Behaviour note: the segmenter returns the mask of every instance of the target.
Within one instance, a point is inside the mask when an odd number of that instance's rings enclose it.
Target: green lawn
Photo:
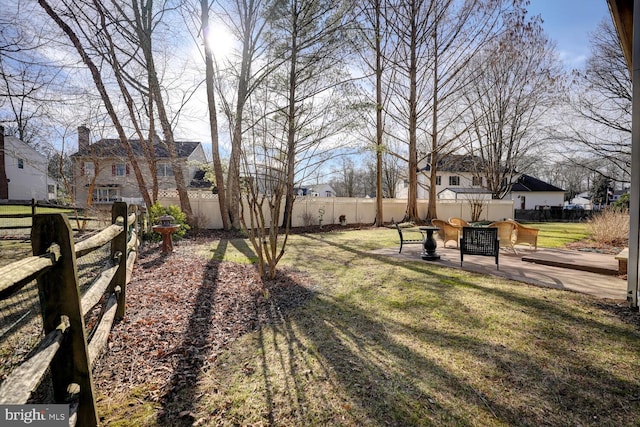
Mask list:
[[[405,261],[370,254],[371,249],[398,246],[396,230],[377,229],[291,236],[288,251],[281,264],[309,276],[315,296],[289,316],[282,316],[258,331],[242,336],[201,372],[198,388],[194,393],[193,416],[202,425],[368,426],[392,425],[397,426],[540,426],[607,426],[640,425],[640,333],[637,327],[624,322],[609,309],[613,305],[589,296],[478,275],[419,261]],[[556,245],[585,235],[581,224],[540,224],[540,246]],[[214,254],[236,262],[251,262],[245,240],[209,243],[193,253]],[[132,419],[135,406],[129,405],[127,418]],[[129,425],[124,418],[119,425]]]
[[[589,231],[586,223],[568,223],[550,222],[548,223],[536,223],[526,224],[532,227],[537,228],[540,230],[538,237],[538,247],[545,248],[559,248],[564,246],[569,243],[581,240],[589,237]]]
[[[4,214],[31,214],[32,210],[30,206],[0,205],[0,217]],[[36,213],[38,213],[73,212],[73,209],[65,208],[43,207],[36,207]]]
[[[22,226],[30,229],[32,221],[30,217],[20,218],[3,218],[3,215],[31,215],[32,211],[31,206],[0,205],[0,231],[4,225],[4,227],[11,227]],[[36,207],[36,213],[69,213],[73,212],[73,209],[63,208],[41,207]]]

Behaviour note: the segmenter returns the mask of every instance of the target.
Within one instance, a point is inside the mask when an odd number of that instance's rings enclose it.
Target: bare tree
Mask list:
[[[45,0],[38,2],[70,40],[91,73],[93,80],[114,125],[135,174],[140,192],[146,204],[151,205],[157,196],[157,180],[155,170],[155,151],[153,140],[156,134],[155,121],[159,120],[172,167],[182,209],[190,219],[192,215],[182,168],[179,162],[173,130],[173,121],[177,120],[178,112],[172,116],[165,97],[172,91],[161,82],[155,56],[158,51],[153,43],[157,32],[170,9],[162,1],[157,8],[152,0],[142,3],[135,1],[129,5],[115,1],[107,3],[91,0],[80,2],[58,2],[54,9]],[[133,127],[144,152],[146,162],[151,172],[152,190],[150,194],[135,153],[124,128],[129,124]],[[113,103],[112,82],[119,90],[126,112],[122,112],[117,102]],[[142,132],[145,127],[149,130],[146,136]]]
[[[3,116],[0,121],[9,124],[5,127],[7,135],[12,135],[24,142],[31,145],[37,145],[41,131],[40,127],[47,121],[47,102],[53,102],[52,98],[48,100],[43,98],[45,90],[51,85],[56,76],[46,71],[47,67],[36,66],[32,63],[14,63],[9,67],[7,59],[0,55],[0,83],[2,87],[0,93],[1,103],[8,107],[9,114]]]
[[[157,71],[154,55],[152,34],[162,17],[164,10],[155,10],[153,0],[140,2],[133,0],[129,12],[122,7],[118,1],[112,1],[113,6],[119,12],[120,20],[116,21],[124,25],[123,31],[128,35],[137,35],[135,41],[142,52],[144,60],[143,64],[147,74],[149,97],[154,101],[172,166],[177,190],[182,209],[190,221],[193,216],[182,168],[178,160],[178,154],[173,131],[164,99],[163,91]],[[95,5],[100,4],[95,0]],[[128,15],[127,11],[133,15]]]
[[[484,209],[487,205],[487,201],[483,198],[481,194],[470,194],[465,198],[470,207],[471,221],[475,222],[479,221],[481,216]]]
[[[270,35],[276,43],[271,53],[274,57],[284,57],[286,70],[279,71],[271,82],[275,83],[271,88],[272,92],[279,95],[278,105],[274,119],[281,121],[286,135],[287,180],[283,226],[290,227],[291,213],[295,197],[294,189],[297,171],[310,170],[309,166],[320,158],[318,154],[322,143],[346,129],[348,124],[344,88],[347,77],[343,71],[346,45],[345,29],[348,19],[348,3],[341,0],[304,1],[288,0],[276,11],[280,16],[272,22]],[[283,85],[288,92],[282,94]]]
[[[429,54],[428,49],[430,36],[433,30],[434,18],[433,2],[428,3],[421,0],[410,0],[405,2],[399,1],[394,4],[394,19],[390,23],[394,37],[398,38],[392,62],[393,66],[391,74],[388,78],[392,83],[394,96],[393,107],[397,121],[404,124],[406,131],[406,139],[408,143],[408,158],[407,173],[409,182],[407,208],[405,215],[406,219],[418,221],[417,200],[418,140],[418,122],[424,119],[424,112],[419,105],[421,96],[426,92],[425,85],[429,60]]]
[[[518,175],[518,171],[525,170],[534,148],[540,149],[544,124],[542,119],[546,113],[558,100],[563,81],[561,71],[554,47],[543,32],[538,16],[525,21],[520,14],[510,15],[508,23],[510,30],[495,38],[472,63],[471,72],[477,73],[474,83],[465,93],[469,114],[469,141],[467,148],[472,159],[476,160],[476,170],[483,175],[494,198],[501,198]]]
[[[205,74],[210,131],[212,142],[212,159],[216,185],[218,189],[218,194],[219,206],[224,230],[229,230],[231,225],[225,189],[224,174],[220,155],[217,113],[217,106],[215,98],[215,88],[214,59],[208,35],[211,30],[209,16],[210,6],[208,0],[200,0],[202,36],[204,46]]]
[[[252,94],[268,75],[282,63],[282,59],[275,59],[271,62],[255,64],[268,47],[268,43],[264,40],[263,33],[268,22],[266,18],[272,15],[271,7],[276,7],[263,0],[235,0],[228,2],[228,6],[221,6],[221,21],[226,22],[231,31],[240,42],[241,50],[239,61],[235,68],[230,65],[227,69],[237,88],[231,96],[222,92],[222,102],[223,110],[228,120],[231,134],[231,152],[227,177],[226,199],[230,224],[232,228],[240,228],[240,181],[241,164],[243,145],[243,135],[246,129],[252,125],[245,123],[246,106]]]
[[[561,159],[549,163],[548,156],[538,155],[528,161],[528,174],[550,183],[565,190],[565,196],[566,200],[570,200],[580,193],[589,190],[591,179],[593,175],[593,169],[597,166],[590,163],[601,163],[594,159],[588,159],[573,155],[571,159]]]
[[[563,112],[564,120],[552,137],[565,142],[565,146],[572,149],[562,151],[567,159],[602,174],[607,174],[606,178],[616,181],[629,181],[631,172],[631,129],[632,85],[626,62],[615,30],[610,18],[605,18],[591,35],[591,55],[587,60],[584,70],[574,72],[574,79],[571,88],[571,100],[572,111]]]
[[[70,85],[69,74],[63,71],[46,53],[48,37],[45,27],[30,24],[24,17],[32,15],[39,6],[25,1],[15,0],[3,3],[3,12],[0,18],[0,79],[0,122],[5,128],[5,134],[14,136],[41,152],[52,149],[47,141],[54,127],[50,123],[54,111],[58,114],[61,109],[70,102],[72,97],[64,89]]]
[[[464,108],[460,108],[459,97],[474,81],[475,76],[465,73],[470,64],[490,41],[504,30],[503,15],[522,13],[523,0],[518,0],[511,2],[499,0],[468,0],[457,2],[445,0],[441,3],[435,2],[435,17],[433,35],[431,86],[432,94],[430,102],[431,124],[429,131],[430,143],[428,156],[429,172],[427,219],[437,218],[436,205],[436,189],[437,167],[441,159],[445,159],[459,149],[459,140],[466,130],[465,126],[461,126],[462,118],[466,112]]]
[[[286,164],[282,141],[273,138],[273,121],[262,112],[268,102],[268,97],[261,100],[262,108],[255,106],[249,112],[257,114],[253,120],[255,124],[249,131],[248,139],[253,142],[242,151],[242,165],[243,183],[241,187],[244,199],[241,205],[240,220],[258,258],[258,269],[261,277],[274,278],[276,274],[276,266],[284,254],[289,234],[289,225],[281,229],[278,224],[282,211],[283,201],[286,192],[287,174]]]
[[[341,168],[340,170],[341,174],[341,182],[343,189],[343,195],[346,197],[356,197],[356,174],[357,172],[353,160],[349,158],[343,158]]]
[[[357,43],[363,45],[356,48],[365,66],[367,74],[371,73],[374,80],[375,92],[375,103],[371,104],[375,112],[375,137],[367,137],[374,140],[374,150],[376,157],[375,165],[376,177],[376,226],[383,226],[383,216],[384,179],[384,155],[386,151],[384,141],[385,92],[383,90],[383,75],[386,64],[386,50],[390,38],[389,33],[390,29],[386,24],[386,14],[389,2],[385,0],[370,0],[357,3],[358,9],[356,13],[360,27],[361,36],[355,39]],[[369,115],[364,115],[364,119],[369,119]]]
[[[55,10],[46,0],[39,0],[39,4],[69,39],[87,67],[88,67],[96,87],[108,112],[114,126],[133,166],[140,190],[147,207],[153,204],[147,191],[143,176],[136,159],[116,109],[107,90],[99,68],[88,53],[87,50],[74,30],[68,23],[64,21],[60,13]],[[75,16],[70,9],[66,9],[65,15]]]
[[[407,140],[408,182],[407,220],[419,221],[417,209],[418,179],[418,164],[427,158],[430,168],[430,194],[427,218],[436,218],[435,203],[435,186],[437,166],[441,157],[445,157],[459,147],[453,145],[464,131],[460,126],[460,118],[463,113],[458,102],[461,93],[471,82],[469,74],[463,74],[469,64],[484,45],[498,33],[502,15],[510,3],[518,4],[522,1],[510,2],[499,0],[436,0],[428,2],[420,0],[398,1],[394,7],[395,15],[391,23],[397,44],[393,59],[393,67],[389,76],[394,94],[390,109],[396,121],[405,132],[394,136],[398,141]]]
[[[385,151],[382,156],[383,168],[383,196],[389,198],[396,198],[396,187],[401,178],[404,174],[402,172],[401,162],[399,158],[388,151]]]

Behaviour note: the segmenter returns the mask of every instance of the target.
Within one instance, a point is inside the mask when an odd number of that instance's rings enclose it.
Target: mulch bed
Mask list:
[[[192,395],[201,371],[206,369],[216,357],[236,339],[246,333],[255,330],[305,303],[314,293],[309,278],[299,272],[281,269],[275,280],[261,280],[255,266],[208,260],[196,254],[197,250],[212,242],[211,237],[193,240],[184,240],[177,244],[172,255],[162,256],[158,244],[147,244],[136,264],[131,282],[127,289],[127,315],[112,329],[108,350],[97,363],[94,376],[96,388],[102,396],[100,404],[109,405],[140,385],[149,392],[142,400],[156,403],[163,408],[158,415],[160,425],[179,425],[192,423],[190,408],[193,402],[181,402],[181,395]]]

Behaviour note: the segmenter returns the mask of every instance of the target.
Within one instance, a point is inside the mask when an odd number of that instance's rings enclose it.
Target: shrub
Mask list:
[[[629,228],[629,214],[627,210],[623,209],[617,209],[607,208],[594,215],[587,223],[589,229],[592,237],[596,242],[621,246],[627,246],[628,242]]]
[[[621,194],[620,198],[613,203],[613,206],[618,209],[629,209],[630,201],[630,197],[629,193],[626,193],[622,195]]]
[[[308,227],[312,225],[315,221],[315,217],[312,213],[308,212],[305,212],[305,213],[301,215],[302,222],[305,227]]]
[[[173,223],[181,226],[173,235],[176,237],[180,238],[184,237],[187,232],[190,228],[187,222],[187,218],[186,214],[182,212],[179,206],[173,205],[166,207],[162,206],[158,201],[149,210],[149,218],[152,225],[156,225],[160,223],[159,218],[166,214],[170,215],[174,217]],[[160,237],[159,233],[151,233],[153,236],[146,236],[151,238],[159,241]]]

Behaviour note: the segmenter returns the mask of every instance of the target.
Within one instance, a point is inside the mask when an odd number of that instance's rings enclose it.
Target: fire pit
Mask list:
[[[153,231],[161,234],[162,238],[162,254],[171,253],[173,250],[172,234],[179,229],[180,225],[171,223],[176,220],[173,216],[165,214],[159,217],[160,224],[152,227]]]

